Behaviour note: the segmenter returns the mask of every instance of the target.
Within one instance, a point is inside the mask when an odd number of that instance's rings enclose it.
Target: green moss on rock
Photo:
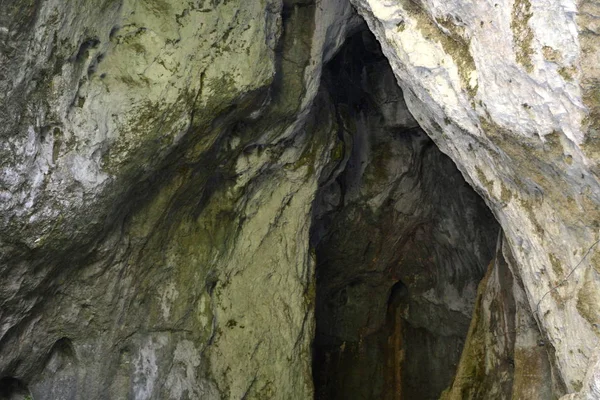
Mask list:
[[[416,2],[409,0],[399,0],[402,7],[408,14],[412,18],[416,21],[417,28],[425,38],[436,41],[440,44],[446,53],[453,59],[458,71],[462,85],[467,93],[472,98],[477,94],[477,84],[473,82],[473,74],[476,70],[476,65],[473,57],[470,51],[470,39],[466,38],[464,33],[459,27],[454,24],[450,18],[433,20]]]
[[[459,400],[479,398],[480,392],[483,389],[482,384],[485,379],[486,373],[486,335],[489,335],[488,328],[483,314],[484,310],[484,295],[487,289],[488,282],[493,270],[494,262],[492,260],[485,275],[478,287],[476,300],[473,315],[464,347],[454,380],[449,388],[442,393],[440,400]]]
[[[532,54],[533,56],[533,43],[534,35],[532,30],[529,25],[529,21],[533,15],[531,9],[531,4],[529,0],[514,0],[511,16],[511,29],[513,33],[513,38],[515,45],[515,54],[517,62],[523,66],[530,74],[533,70]]]
[[[585,281],[582,288],[579,291],[577,295],[577,300],[576,307],[579,313],[592,327],[596,335],[600,336],[600,282],[598,282],[598,274],[593,270],[589,270],[586,274]]]

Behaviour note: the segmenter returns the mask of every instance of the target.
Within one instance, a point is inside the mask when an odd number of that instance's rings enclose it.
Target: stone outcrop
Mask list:
[[[443,398],[540,398],[591,399],[600,397],[600,252],[599,121],[598,21],[600,6],[595,0],[504,1],[380,0],[143,0],[3,0],[0,9],[0,397],[46,399],[167,399],[171,398],[306,399],[313,397],[311,344],[315,329],[314,310],[328,318],[327,301],[347,290],[340,309],[350,311],[349,295],[373,300],[354,309],[374,315],[335,316],[317,329],[337,346],[347,342],[348,350],[329,354],[369,357],[354,350],[382,340],[398,352],[367,361],[384,369],[384,381],[370,380],[376,390],[409,390],[406,377],[421,374],[404,360],[405,329],[416,329],[429,341],[418,348],[441,355],[438,370],[430,395],[448,384]],[[390,64],[374,56],[375,43],[366,39],[358,49],[373,64],[346,82],[334,73],[354,64],[352,53],[330,62],[348,37],[360,30],[362,22],[352,6],[363,16]],[[496,246],[495,224],[449,160],[486,203],[503,230]],[[476,292],[476,286],[492,256],[494,260]],[[374,273],[362,281],[350,281],[366,270]],[[345,261],[355,252],[369,262]],[[437,152],[420,127],[449,158]],[[343,87],[359,78],[358,90]]]
[[[554,359],[551,347],[547,347],[530,310],[525,292],[516,269],[516,265],[504,238],[502,236],[498,242],[496,255],[479,287],[475,310],[460,362],[451,387],[441,396],[441,400],[487,398],[510,399],[550,399],[559,397],[565,390],[560,379],[555,376]]]
[[[321,69],[359,20],[348,2],[258,1],[193,2],[181,1],[105,1],[68,3],[52,1],[3,2],[0,11],[2,111],[2,197],[0,311],[0,375],[27,385],[34,398],[138,399],[225,398],[311,398],[310,346],[313,334],[314,264],[308,250],[311,207],[320,173],[328,158],[335,126],[327,98],[319,94]]]
[[[435,147],[408,112],[390,67],[371,33],[363,31],[349,38],[339,54],[329,63],[324,76],[324,87],[329,87],[343,131],[339,134],[345,144],[339,147],[337,176],[331,176],[320,190],[314,207],[315,219],[311,239],[316,250],[317,296],[314,370],[316,399],[438,399],[442,391],[451,383],[464,343],[473,310],[477,286],[493,254],[499,227],[481,199],[466,183],[452,162]]]
[[[507,243],[516,261],[513,271],[522,283],[526,302],[542,333],[548,352],[556,356],[556,376],[569,392],[582,391],[582,396],[600,397],[597,385],[585,377],[597,375],[600,314],[598,295],[600,288],[598,248],[600,217],[600,190],[598,178],[597,113],[598,50],[597,25],[599,10],[597,2],[554,1],[532,2],[525,0],[483,2],[386,0],[351,0],[379,40],[403,91],[409,109],[423,128],[445,154],[449,155],[468,181],[481,193],[504,230]]]

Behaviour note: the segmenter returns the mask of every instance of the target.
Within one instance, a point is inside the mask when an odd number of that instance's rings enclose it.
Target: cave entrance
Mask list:
[[[31,393],[30,393],[26,384],[20,380],[12,377],[5,377],[0,379],[0,400],[31,400],[32,398]]]
[[[313,369],[316,399],[390,399],[438,399],[442,391],[450,385],[466,338],[479,282],[492,258],[499,227],[486,205],[465,181],[451,160],[440,151],[420,128],[407,109],[393,73],[376,40],[366,27],[349,37],[343,48],[328,64],[322,79],[335,107],[339,128],[338,143],[332,153],[335,174],[323,183],[315,202],[311,244],[316,251],[317,263],[316,335],[314,340]]]

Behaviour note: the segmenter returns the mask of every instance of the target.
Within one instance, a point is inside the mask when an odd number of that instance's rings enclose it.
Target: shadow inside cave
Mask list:
[[[313,347],[313,374],[316,400],[387,399],[436,399],[451,384],[467,334],[479,283],[494,253],[499,226],[484,202],[466,182],[451,160],[440,151],[421,129],[409,112],[393,73],[375,38],[366,27],[352,35],[324,71],[323,82],[335,106],[339,128],[337,145],[332,154],[333,172],[323,178],[314,206],[311,245],[316,250],[317,266],[316,332]]]
[[[16,378],[10,377],[4,377],[0,379],[0,400],[28,400],[33,399],[26,384],[20,380]]]

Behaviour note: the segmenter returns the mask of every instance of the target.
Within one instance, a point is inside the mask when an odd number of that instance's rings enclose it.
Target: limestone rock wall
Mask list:
[[[554,365],[554,356],[552,349],[548,349],[530,310],[521,281],[515,269],[516,265],[504,238],[500,236],[495,257],[479,287],[477,299],[470,328],[453,383],[441,396],[441,400],[486,398],[503,399],[550,399],[557,398],[564,393],[565,389]]]
[[[27,386],[35,399],[311,398],[310,343],[313,335],[314,263],[308,249],[311,208],[320,172],[328,160],[336,123],[327,97],[318,93],[322,66],[358,22],[349,3],[340,1],[309,2],[301,1],[67,1],[4,1],[0,6],[1,167],[0,284],[0,378]]]
[[[597,115],[598,46],[597,36],[598,2],[509,0],[472,2],[425,0],[351,0],[378,38],[402,88],[410,111],[442,150],[452,158],[465,177],[483,196],[502,226],[517,265],[515,272],[522,281],[527,303],[556,359],[559,374],[568,392],[596,390],[583,380],[597,373],[600,313],[598,298],[600,287],[598,248],[600,215],[600,190],[598,178]]]
[[[452,162],[436,148],[408,112],[402,94],[374,36],[367,30],[351,36],[340,52],[327,66],[323,84],[331,93],[340,123],[340,143],[335,154],[338,166],[319,191],[314,209],[315,217],[311,239],[316,250],[317,301],[313,367],[315,378],[316,400],[370,399],[438,399],[442,391],[450,384],[461,354],[473,310],[477,285],[493,255],[498,229],[497,223],[481,199],[464,180]]]
[[[314,253],[309,246],[312,205],[318,188],[339,172],[340,121],[330,96],[321,86],[321,71],[359,22],[348,0],[173,1],[153,0],[3,0],[0,7],[0,382],[22,391],[25,384],[36,398],[257,398],[311,398],[310,345],[314,327]],[[510,377],[493,376],[489,388],[506,387],[517,392],[551,374],[553,394],[569,393],[568,398],[598,398],[600,306],[598,140],[598,21],[600,10],[597,1],[552,0],[536,1],[351,0],[380,42],[413,117],[485,200],[504,230],[502,249],[508,267],[497,266],[481,289],[479,310],[470,326],[492,326],[491,310],[511,321],[523,319],[536,329],[520,331],[489,347],[492,359],[512,354],[514,365],[505,368]],[[543,346],[548,365],[540,358],[543,374],[524,381],[516,375],[529,353],[537,355]],[[394,121],[411,119],[390,104],[381,105]],[[481,345],[468,342],[463,362],[471,351],[481,355]],[[470,385],[455,379],[448,396]],[[498,295],[499,287],[512,293]]]

